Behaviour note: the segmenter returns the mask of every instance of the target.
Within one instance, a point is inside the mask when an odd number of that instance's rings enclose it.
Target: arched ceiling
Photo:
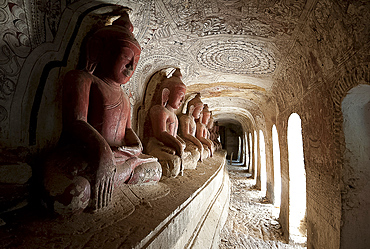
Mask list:
[[[183,80],[187,87],[188,94],[200,92],[204,102],[208,104],[216,119],[233,119],[251,124],[255,121],[249,119],[261,111],[260,107],[269,99],[269,93],[282,56],[292,42],[292,36],[297,25],[307,12],[310,0],[253,0],[249,1],[241,0],[154,0],[143,5],[138,4],[132,13],[131,18],[135,28],[134,32],[143,49],[141,59],[137,68],[133,81],[139,82],[147,82],[150,76],[162,68],[170,66],[180,67],[183,75]],[[144,91],[137,89],[137,94]]]

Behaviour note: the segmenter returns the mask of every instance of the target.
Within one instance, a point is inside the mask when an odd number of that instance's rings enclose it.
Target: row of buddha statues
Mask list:
[[[129,98],[120,86],[128,82],[134,72],[140,57],[141,47],[132,33],[133,27],[126,12],[122,12],[119,18],[110,25],[99,29],[87,39],[85,56],[86,66],[82,69],[69,71],[63,78],[63,129],[57,147],[45,161],[43,185],[48,202],[55,212],[65,212],[78,213],[88,209],[93,211],[106,207],[112,202],[114,190],[126,184],[136,184],[155,183],[166,177],[176,177],[182,174],[184,169],[195,169],[198,162],[210,157],[220,145],[217,139],[217,129],[207,105],[203,105],[199,93],[187,103],[186,114],[175,115],[175,111],[183,105],[187,86],[182,82],[180,69],[176,69],[170,78],[165,77],[158,85],[145,122],[145,135],[142,143],[131,126],[131,108]]]

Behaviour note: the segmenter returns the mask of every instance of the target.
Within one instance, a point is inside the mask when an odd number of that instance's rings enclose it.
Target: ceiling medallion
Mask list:
[[[238,74],[269,74],[275,71],[276,65],[273,55],[260,46],[249,42],[241,41],[226,41],[222,42],[213,43],[204,47],[198,52],[197,59],[201,64],[207,68],[227,73]]]

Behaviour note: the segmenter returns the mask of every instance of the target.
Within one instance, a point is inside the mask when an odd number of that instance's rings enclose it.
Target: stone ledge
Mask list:
[[[226,220],[229,202],[229,179],[225,167],[225,161],[224,159],[212,176],[172,213],[164,220],[134,248],[218,248],[218,244],[220,240],[219,234]]]
[[[113,206],[120,206],[120,210],[115,209],[103,210],[94,214],[84,213],[78,216],[51,218],[45,214],[45,210],[39,209],[29,209],[21,213],[17,213],[16,218],[1,217],[6,221],[7,225],[0,227],[0,247],[15,248],[120,248],[217,248],[220,239],[219,234],[226,220],[229,202],[229,181],[227,172],[225,168],[225,152],[217,152],[214,157],[198,163],[198,167],[194,170],[185,170],[183,176],[165,179],[161,181],[170,191],[167,195],[154,199],[149,200],[144,198],[133,200],[131,196],[126,196],[126,201],[117,201]]]

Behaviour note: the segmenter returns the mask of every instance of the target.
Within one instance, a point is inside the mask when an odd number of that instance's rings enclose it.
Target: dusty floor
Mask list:
[[[225,225],[221,233],[220,249],[229,248],[245,249],[266,248],[292,248],[299,249],[304,247],[297,245],[292,245],[286,244],[283,240],[281,226],[273,214],[280,212],[273,205],[264,203],[263,194],[259,190],[254,189],[255,181],[249,178],[250,174],[246,173],[241,167],[228,165],[229,176],[231,183],[230,204],[228,217]]]

